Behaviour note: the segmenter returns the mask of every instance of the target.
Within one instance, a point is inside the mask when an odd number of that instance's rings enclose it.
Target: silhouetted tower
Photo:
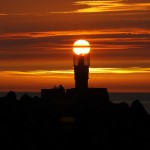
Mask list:
[[[74,67],[75,88],[78,89],[87,89],[88,87],[89,69],[90,63],[90,49],[89,45],[87,45],[83,46],[85,45],[80,46],[82,45],[77,46],[79,45],[75,46],[74,51],[73,59]]]

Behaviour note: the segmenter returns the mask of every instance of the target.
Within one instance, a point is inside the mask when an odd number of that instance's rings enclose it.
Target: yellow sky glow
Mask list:
[[[122,11],[127,10],[125,11],[132,10],[149,10],[150,6],[150,3],[131,3],[133,4],[122,3],[122,1],[120,0],[107,0],[109,1],[105,0],[107,1],[80,1],[74,2],[74,5],[84,5],[88,7],[89,8],[78,9],[77,12],[81,13],[85,12],[83,13],[90,12],[99,12],[114,11]]]
[[[150,74],[150,68],[143,68],[134,67],[130,68],[89,68],[90,72],[90,73],[95,74],[107,74],[111,73],[116,74],[125,74],[142,73],[146,73]],[[34,71],[25,71],[27,72],[19,71],[0,71],[1,76],[4,75],[11,75],[9,76],[15,75],[30,76],[35,75],[39,76],[40,75],[45,75],[47,76],[57,74],[74,74],[74,71],[72,70],[54,70],[50,71],[46,70],[36,70]]]

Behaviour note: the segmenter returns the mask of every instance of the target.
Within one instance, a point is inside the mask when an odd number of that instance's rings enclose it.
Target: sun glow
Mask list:
[[[74,43],[73,48],[73,50],[75,54],[80,55],[88,54],[90,51],[90,45],[88,41],[84,40],[78,40]]]

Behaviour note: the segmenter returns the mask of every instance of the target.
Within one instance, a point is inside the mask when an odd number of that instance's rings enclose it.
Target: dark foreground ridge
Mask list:
[[[106,91],[108,89],[100,89],[101,93],[98,93],[99,89],[92,90],[79,91],[72,89],[65,91],[62,86],[58,89],[46,90],[42,90],[42,94],[41,98],[37,97],[32,98],[26,94],[22,96],[20,100],[16,100],[16,94],[11,91],[4,97],[0,97],[0,149],[15,150],[76,150],[80,149],[85,150],[127,150],[131,149],[133,150],[140,149],[142,150],[150,148],[150,143],[149,139],[150,133],[150,117],[145,110],[139,100],[135,100],[130,107],[124,102],[119,104],[115,104],[109,101],[109,98]]]

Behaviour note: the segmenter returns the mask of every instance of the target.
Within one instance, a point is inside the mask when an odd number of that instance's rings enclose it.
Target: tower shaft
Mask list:
[[[84,89],[88,88],[88,80],[89,76],[88,78],[89,71],[89,67],[87,66],[76,66],[74,67],[75,77],[75,88],[80,89]]]
[[[85,60],[84,56],[80,55],[82,56],[79,56],[78,64],[74,66],[75,80],[75,88],[78,89],[87,89],[88,87],[89,70],[89,65],[85,65],[84,61],[85,62],[84,58]]]

